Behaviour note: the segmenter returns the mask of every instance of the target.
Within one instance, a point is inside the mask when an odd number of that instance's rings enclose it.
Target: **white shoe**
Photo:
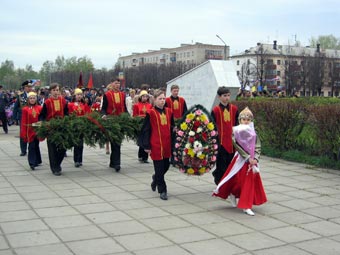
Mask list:
[[[231,207],[236,207],[237,205],[236,201],[236,197],[232,194],[229,195],[231,205],[233,206]]]
[[[243,209],[243,212],[247,214],[248,215],[253,216],[256,214],[250,209]]]

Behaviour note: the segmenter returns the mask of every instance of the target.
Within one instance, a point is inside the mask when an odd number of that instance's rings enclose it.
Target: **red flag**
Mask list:
[[[89,89],[93,88],[93,80],[92,73],[90,73],[90,76],[88,81],[87,88],[89,88]]]
[[[77,88],[83,88],[83,81],[82,76],[82,72],[80,72],[79,80],[78,81]]]

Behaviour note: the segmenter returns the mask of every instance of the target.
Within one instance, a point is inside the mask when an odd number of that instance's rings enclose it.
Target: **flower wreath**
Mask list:
[[[179,166],[180,172],[190,175],[202,175],[212,169],[215,164],[216,160],[217,148],[218,150],[217,137],[218,133],[210,115],[202,105],[195,105],[189,109],[186,115],[182,119],[177,129],[174,147],[174,160],[177,167]]]

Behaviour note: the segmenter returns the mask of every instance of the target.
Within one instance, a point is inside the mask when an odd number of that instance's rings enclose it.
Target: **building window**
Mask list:
[[[194,56],[194,51],[192,51],[192,56]]]
[[[280,65],[281,64],[281,60],[277,60],[277,65]]]
[[[222,51],[216,50],[205,50],[205,58],[208,59],[218,59],[222,60],[223,58],[223,56]]]
[[[190,52],[187,52],[187,58],[190,57]]]
[[[285,60],[285,65],[288,65],[288,60]]]
[[[237,59],[237,65],[241,64],[240,63],[239,59],[238,61]]]
[[[240,72],[241,71],[237,71],[237,76],[239,76]]]
[[[248,65],[250,65],[250,59],[248,59],[247,62]]]
[[[277,75],[280,76],[280,71],[277,71]]]

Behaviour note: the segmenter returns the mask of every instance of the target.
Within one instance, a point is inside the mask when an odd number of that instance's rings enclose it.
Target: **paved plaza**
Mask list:
[[[265,157],[261,158],[261,172],[268,199],[266,204],[253,208],[256,215],[251,217],[232,207],[229,202],[210,196],[215,187],[212,175],[208,174],[201,177],[189,177],[171,167],[166,176],[169,200],[165,201],[161,200],[156,192],[151,191],[150,186],[153,164],[140,164],[137,159],[137,146],[131,141],[125,141],[122,147],[122,170],[118,173],[108,167],[109,158],[104,149],[85,147],[83,165],[80,169],[74,167],[72,151],[68,151],[68,157],[64,159],[62,176],[57,177],[51,174],[48,163],[46,142],[41,142],[43,164],[34,171],[30,170],[26,157],[20,157],[18,126],[11,126],[7,135],[0,131],[0,255],[48,255],[52,254],[65,255],[108,255],[115,254],[124,255],[133,254],[138,255],[237,254],[277,255],[282,254],[302,255],[309,254],[340,254],[340,172],[331,170],[320,169],[305,165]]]

